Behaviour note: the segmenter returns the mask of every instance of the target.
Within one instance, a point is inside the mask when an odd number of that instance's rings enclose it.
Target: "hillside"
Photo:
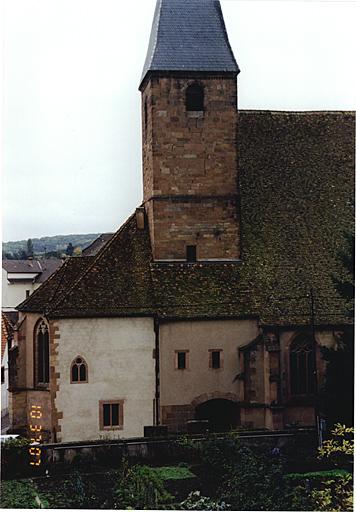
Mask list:
[[[70,242],[75,247],[79,247],[82,249],[86,247],[100,235],[98,234],[70,234],[68,235],[58,235],[49,237],[35,238],[31,239],[33,244],[34,252],[37,255],[53,252],[64,252]],[[8,254],[6,253],[15,254],[22,250],[26,251],[27,245],[27,240],[22,240],[18,241],[2,242],[2,248],[3,254]]]

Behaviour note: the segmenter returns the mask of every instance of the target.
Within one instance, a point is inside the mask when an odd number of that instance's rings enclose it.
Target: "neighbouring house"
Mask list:
[[[20,318],[16,328],[10,402],[12,431],[27,433],[32,406],[40,407],[43,439],[54,441],[71,441],[140,436],[148,425],[167,425],[171,432],[184,432],[190,420],[208,420],[212,429],[220,430],[237,427],[279,429],[292,425],[315,426],[316,391],[322,383],[325,369],[320,346],[334,347],[338,334],[351,326],[346,304],[335,291],[333,278],[344,271],[338,254],[345,244],[345,234],[353,229],[355,112],[299,112],[239,111],[237,107],[237,65],[228,40],[219,1],[208,0],[158,0],[148,52],[141,81],[143,156],[143,203],[95,255],[68,259],[46,282],[18,307]]]
[[[94,240],[94,241],[82,250],[82,256],[91,256],[96,255],[103,246],[112,238],[113,234],[114,233],[105,233],[100,235]]]
[[[2,262],[2,311],[15,311],[16,306],[28,297],[62,264],[62,260],[56,260],[52,259],[46,260],[37,260],[33,259],[23,260],[7,260],[5,258]]]

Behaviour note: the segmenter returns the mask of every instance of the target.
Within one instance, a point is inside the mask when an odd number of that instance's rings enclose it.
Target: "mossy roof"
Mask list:
[[[45,310],[54,317],[137,316],[157,314],[166,319],[223,318],[241,318],[258,317],[264,324],[300,325],[310,323],[310,288],[314,290],[316,324],[335,325],[348,322],[347,307],[334,290],[333,276],[342,276],[344,271],[338,254],[345,244],[345,234],[353,230],[355,130],[355,114],[346,112],[285,112],[241,111],[238,117],[238,149],[241,202],[242,258],[238,263],[153,263],[148,230],[138,230],[133,215],[95,257],[72,258],[18,308],[23,311]]]

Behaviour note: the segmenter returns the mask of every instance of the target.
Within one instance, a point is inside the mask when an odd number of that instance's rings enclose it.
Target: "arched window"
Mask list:
[[[71,369],[71,383],[84,383],[88,382],[88,370],[87,365],[84,359],[80,356],[79,356],[75,358],[76,359],[72,362]]]
[[[290,371],[291,393],[293,395],[309,395],[314,393],[315,389],[315,376],[314,369],[315,371],[314,356],[314,344],[312,339],[306,335],[300,335],[292,343],[290,349]]]
[[[202,86],[196,83],[194,83],[187,88],[186,93],[186,111],[204,111],[204,90]]]
[[[43,320],[41,320],[36,329],[35,338],[35,372],[36,380],[35,378],[37,384],[49,384],[49,332],[47,323]]]

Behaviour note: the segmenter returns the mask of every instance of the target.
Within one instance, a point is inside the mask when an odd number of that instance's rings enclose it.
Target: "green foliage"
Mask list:
[[[331,438],[323,442],[322,446],[318,449],[319,453],[319,458],[327,459],[329,461],[335,466],[340,467],[345,467],[352,458],[354,451],[354,429],[337,423],[331,433]]]
[[[71,256],[72,256],[74,251],[74,247],[73,247],[72,243],[69,243],[65,251],[66,255]]]
[[[336,469],[334,470],[319,471],[304,473],[290,473],[286,475],[286,479],[287,478],[294,482],[307,479],[312,480],[324,480],[330,478],[334,478],[343,477],[350,474],[348,471],[341,469]]]
[[[251,448],[240,444],[236,433],[221,439],[216,436],[212,436],[202,445],[201,454],[203,469],[202,479],[204,483],[204,487],[215,501],[227,503],[235,510],[276,510],[284,508],[283,499],[285,483],[283,477],[283,466],[280,456],[273,456],[270,450]]]
[[[346,511],[353,510],[352,474],[346,474],[334,479],[329,479],[318,482],[316,487],[311,484],[310,480],[306,478],[303,485],[294,486],[286,496],[286,509],[300,511],[300,510],[311,511]]]
[[[200,491],[192,491],[188,496],[177,508],[184,510],[214,510],[218,511],[225,510],[230,510],[231,506],[223,501],[219,502],[208,497],[201,495]]]
[[[3,477],[9,478],[24,472],[28,472],[30,468],[30,456],[28,450],[30,444],[29,440],[20,437],[18,438],[9,439],[1,443],[1,468]]]
[[[194,477],[193,473],[185,466],[165,466],[161,467],[151,468],[153,472],[155,472],[163,481],[170,480],[176,480],[192,478]]]
[[[113,509],[125,509],[129,508],[140,509],[155,509],[163,507],[174,499],[164,488],[162,479],[159,474],[150,467],[137,465],[129,467],[126,461],[124,461],[116,488],[114,492]]]
[[[303,475],[288,475],[289,480],[300,480],[304,477],[304,485],[299,485],[293,488],[288,495],[286,500],[290,502],[289,510],[347,511],[353,510],[353,486],[351,474],[341,470],[327,472],[307,473]],[[337,423],[331,432],[332,436],[329,440],[325,441],[319,451],[319,458],[329,460],[336,466],[344,466],[353,457],[353,429]]]
[[[40,508],[39,503],[35,498],[38,497],[38,493],[32,481],[28,480],[20,481],[13,480],[9,481],[3,481],[1,484],[1,508],[19,508],[23,509]],[[47,502],[42,498],[40,498],[43,508],[47,507]]]
[[[82,248],[86,247],[92,243],[100,234],[72,234],[70,235],[58,235],[50,237],[34,238],[31,239],[33,250],[35,255],[52,253],[57,255],[60,252],[65,252],[69,242],[74,247],[78,246]],[[26,251],[27,247],[27,240],[17,241],[3,242],[2,246],[3,252],[11,254],[16,257],[13,259],[26,259],[27,255]]]
[[[27,241],[27,245],[26,250],[28,258],[29,257],[33,257],[34,253],[34,251],[33,244],[31,239],[28,239]]]

